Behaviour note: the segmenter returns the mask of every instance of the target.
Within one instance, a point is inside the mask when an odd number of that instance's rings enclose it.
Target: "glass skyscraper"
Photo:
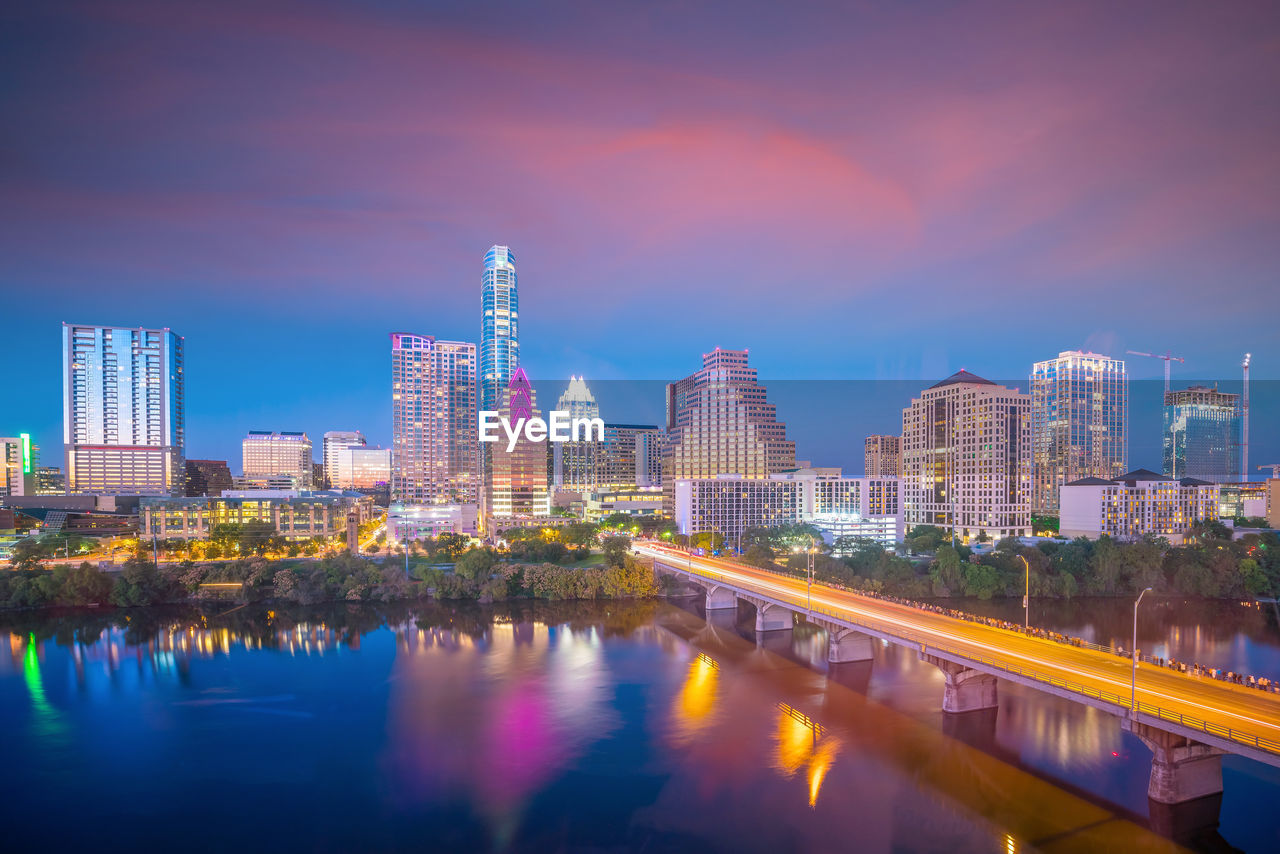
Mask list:
[[[518,322],[518,297],[515,258],[509,247],[493,245],[485,255],[482,285],[482,324],[480,350],[481,410],[496,411],[502,403],[507,384],[519,365]]]
[[[183,339],[167,329],[125,328],[63,324],[63,351],[64,445],[68,494],[129,494],[180,495],[184,488],[185,425],[184,404]]]
[[[1033,513],[1057,516],[1060,486],[1088,477],[1112,480],[1127,471],[1127,423],[1128,391],[1125,361],[1089,352],[1064,351],[1056,358],[1034,363],[1030,379],[1032,402],[1033,482]]]
[[[1165,475],[1177,479],[1189,477],[1216,483],[1227,482],[1239,478],[1242,420],[1238,394],[1221,392],[1205,386],[1193,386],[1186,389],[1167,392],[1164,399],[1163,438],[1163,466]]]

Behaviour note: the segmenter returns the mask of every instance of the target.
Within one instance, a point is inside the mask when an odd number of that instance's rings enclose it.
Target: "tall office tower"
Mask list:
[[[393,381],[392,396],[393,436],[391,490],[391,501],[414,504],[478,504],[479,498],[476,350],[475,344],[438,340],[430,336],[395,333],[391,334]]]
[[[636,487],[660,487],[662,483],[661,465],[663,442],[666,436],[658,427],[647,428],[635,435],[636,470]]]
[[[893,435],[873,435],[867,437],[864,444],[864,473],[866,477],[898,477],[901,471],[901,437]]]
[[[250,430],[242,441],[242,460],[244,477],[248,480],[290,478],[297,490],[308,490],[312,488],[313,478],[312,442],[304,432],[279,432]]]
[[[185,492],[186,497],[220,497],[224,491],[233,489],[233,478],[228,463],[222,460],[189,460],[185,464],[186,471]]]
[[[674,511],[674,484],[677,479],[711,478],[726,474],[734,474],[749,478],[761,478],[795,466],[795,444],[786,439],[786,425],[777,420],[776,408],[767,402],[766,390],[758,381],[757,372],[749,367],[747,351],[717,349],[703,355],[703,367],[695,373],[667,387],[667,421],[661,473],[664,513],[670,517]]]
[[[69,494],[133,494],[180,495],[184,487],[185,428],[183,339],[169,330],[63,324],[63,373],[65,469]]]
[[[547,442],[530,441],[522,434],[510,452],[505,441],[491,444],[485,479],[483,526],[487,532],[491,533],[519,523],[512,520],[549,516],[550,510],[550,491],[548,487]],[[498,412],[514,425],[518,419],[538,417],[540,413],[536,406],[536,395],[521,368],[516,368]]]
[[[951,530],[964,541],[979,540],[983,534],[994,541],[1009,536],[1030,536],[1032,455],[1031,446],[1031,395],[1001,386],[963,370],[928,388],[903,411],[902,454],[902,500],[905,525],[929,524]]]
[[[514,255],[508,247],[495,245],[485,255],[482,285],[482,324],[480,350],[481,410],[496,411],[503,400],[503,395],[507,385],[519,365],[517,276]]]
[[[1221,392],[1205,386],[1192,386],[1186,389],[1170,391],[1165,394],[1163,418],[1163,466],[1165,475],[1176,478],[1189,477],[1221,484],[1239,477],[1242,418],[1238,394]]]
[[[14,437],[0,437],[0,497],[11,496],[25,496],[38,494],[36,481],[37,455],[29,434],[23,433]]]
[[[589,437],[580,441],[550,443],[552,456],[553,482],[556,488],[572,492],[584,492],[596,487],[596,459],[599,445]],[[571,377],[568,387],[559,398],[557,409],[569,413],[570,419],[591,419],[599,417],[599,406],[582,377]]]
[[[660,485],[661,475],[653,470],[661,465],[657,459],[659,427],[652,425],[616,424],[605,423],[603,441],[596,443],[597,449],[593,479],[597,487],[607,489],[624,489],[634,487]]]
[[[338,483],[337,466],[337,449],[354,446],[359,447],[365,447],[367,443],[366,439],[360,431],[328,431],[323,435],[322,444],[322,459],[324,475],[324,480],[332,487],[337,487]]]
[[[1034,363],[1031,376],[1033,463],[1033,512],[1043,515],[1058,515],[1060,486],[1089,476],[1111,481],[1127,471],[1127,416],[1128,394],[1125,361],[1089,352],[1063,351],[1056,358]]]

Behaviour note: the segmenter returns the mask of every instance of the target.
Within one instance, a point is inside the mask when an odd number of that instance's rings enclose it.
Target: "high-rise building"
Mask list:
[[[903,411],[901,495],[906,526],[925,524],[946,528],[964,541],[1030,535],[1032,454],[1031,449],[1031,396],[997,384],[963,370],[928,388]]]
[[[322,459],[324,475],[324,480],[332,487],[337,487],[337,449],[352,446],[363,447],[367,445],[366,437],[359,431],[328,431],[323,435],[322,444]]]
[[[1186,389],[1170,391],[1165,394],[1163,418],[1163,467],[1165,475],[1176,478],[1190,477],[1214,483],[1220,483],[1239,479],[1242,420],[1238,394],[1221,392],[1205,386],[1192,386]]]
[[[335,489],[363,491],[374,491],[387,487],[391,480],[392,453],[390,449],[372,448],[362,445],[351,444],[336,449],[334,473],[330,481],[330,486]]]
[[[186,473],[185,488],[185,495],[189,497],[212,496],[221,496],[224,491],[233,489],[233,478],[228,463],[222,460],[189,460],[185,464]]]
[[[654,425],[618,424],[605,423],[603,441],[596,443],[595,469],[593,479],[596,486],[602,489],[657,486],[661,484],[659,449],[657,441],[661,431]]]
[[[485,255],[482,283],[482,325],[480,347],[480,380],[482,386],[480,408],[489,411],[496,411],[502,402],[504,392],[519,363],[518,324],[518,301],[516,259],[508,246],[493,245]]]
[[[242,442],[243,477],[250,480],[263,479],[291,478],[295,489],[308,490],[312,487],[313,477],[312,442],[304,432],[279,431],[279,432],[250,430]]]
[[[0,497],[11,496],[25,496],[38,494],[36,473],[37,467],[37,455],[29,434],[25,433],[12,437],[0,437]]]
[[[661,478],[664,490],[664,511],[669,517],[674,511],[674,482],[678,479],[714,478],[721,475],[740,475],[746,478],[762,478],[795,466],[795,444],[787,440],[785,423],[778,421],[775,407],[767,402],[765,387],[758,382],[757,372],[749,367],[747,351],[717,349],[703,356],[703,366],[699,371],[667,387],[667,439],[664,445]]]
[[[547,466],[547,442],[531,441],[522,433],[512,449],[508,451],[506,442],[491,443],[485,475],[483,526],[487,533],[521,525],[522,521],[547,517],[550,513],[550,495]],[[498,412],[513,425],[521,418],[539,417],[535,395],[522,368],[516,368]]]
[[[395,333],[391,334],[393,378],[393,429],[391,501],[413,504],[477,504],[479,500],[476,346],[471,343],[437,340],[430,336]]]
[[[596,472],[598,443],[588,437],[582,440],[551,444],[553,459],[553,480],[555,488],[573,492],[583,493],[596,487]],[[556,409],[569,413],[570,419],[593,419],[599,417],[599,408],[583,377],[571,377],[568,388],[561,394]]]
[[[1058,515],[1059,491],[1063,484],[1090,477],[1111,480],[1127,471],[1127,433],[1128,391],[1125,361],[1090,352],[1063,351],[1056,358],[1034,363],[1031,376],[1033,468],[1033,512],[1043,515]]]
[[[868,477],[899,477],[901,469],[901,437],[894,435],[873,435],[867,437],[864,444],[864,474]]]
[[[69,494],[181,494],[184,487],[185,428],[183,339],[169,330],[63,324],[63,373],[65,469]]]

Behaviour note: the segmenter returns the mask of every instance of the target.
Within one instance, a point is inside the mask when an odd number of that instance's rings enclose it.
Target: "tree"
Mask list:
[[[93,567],[87,562],[82,562],[77,568],[59,567],[54,574],[60,584],[62,602],[71,605],[97,605],[106,604],[110,599],[114,583],[107,574]]]
[[[623,566],[627,553],[631,548],[632,543],[631,538],[623,535],[613,535],[603,539],[601,544],[606,563],[611,566],[618,567]]]
[[[454,570],[456,575],[469,580],[484,579],[488,578],[495,563],[496,559],[490,550],[482,548],[472,548],[460,557],[455,564]]]
[[[962,592],[964,588],[964,583],[959,552],[953,547],[949,545],[939,545],[930,571],[934,594],[940,596],[951,596]]]
[[[13,547],[10,559],[11,563],[15,569],[29,570],[37,568],[42,560],[49,555],[45,545],[32,536],[17,541]]]

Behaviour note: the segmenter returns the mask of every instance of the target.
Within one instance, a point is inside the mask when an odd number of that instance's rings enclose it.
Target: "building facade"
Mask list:
[[[1061,492],[1060,534],[1070,538],[1082,536],[1093,540],[1104,535],[1121,540],[1136,540],[1148,535],[1163,537],[1175,544],[1181,543],[1194,523],[1218,520],[1218,485],[1192,478],[1175,479],[1139,468],[1114,480],[1086,478],[1064,485]]]
[[[515,256],[507,246],[493,245],[485,255],[482,282],[482,322],[480,348],[481,409],[494,412],[500,407],[504,390],[520,363],[518,326],[519,314],[516,262]]]
[[[479,500],[479,454],[477,412],[476,347],[470,343],[438,340],[430,336],[392,333],[392,434],[391,501],[409,504],[477,504]]]
[[[1030,535],[1032,458],[1031,447],[1031,396],[997,384],[963,370],[928,388],[903,411],[902,456],[902,503],[907,527],[924,524],[945,528],[964,541]]]
[[[1127,471],[1128,384],[1124,361],[1089,352],[1063,351],[1056,358],[1034,363],[1031,376],[1033,469],[1033,513],[1057,516],[1059,490],[1063,484],[1089,477],[1113,479]]]
[[[899,477],[901,472],[901,437],[894,435],[873,435],[867,437],[864,443],[864,474],[869,477]]]
[[[372,497],[352,493],[281,490],[254,492],[224,496],[165,498],[144,497],[139,504],[139,528],[141,536],[190,540],[206,539],[217,525],[267,522],[273,524],[278,535],[297,542],[316,536],[332,537],[346,532],[349,516],[354,514],[359,525],[372,518],[374,511]]]
[[[242,442],[242,469],[244,477],[249,480],[291,478],[294,489],[309,490],[313,482],[313,446],[309,437],[303,432],[281,431],[260,431],[250,430]]]
[[[1165,475],[1177,478],[1189,477],[1217,483],[1240,479],[1240,460],[1242,417],[1237,394],[1221,392],[1205,386],[1193,386],[1186,389],[1170,391],[1165,394],[1164,405],[1163,468]]]
[[[337,479],[337,449],[351,446],[362,447],[367,446],[367,440],[360,431],[327,431],[322,437],[322,459],[324,480],[330,488],[340,488]]]
[[[777,419],[776,408],[767,401],[766,388],[759,383],[757,373],[748,363],[748,352],[718,349],[703,355],[703,367],[695,373],[667,387],[667,437],[663,445],[661,475],[667,516],[674,513],[675,499],[674,485],[677,480],[707,480],[723,475],[738,475],[745,478],[763,478],[795,467],[795,445],[786,438],[786,426]]]
[[[335,449],[334,472],[331,487],[335,489],[363,491],[376,491],[388,486],[391,477],[392,453],[390,449],[372,448],[361,445],[348,445]]]
[[[185,492],[186,497],[219,496],[225,491],[233,489],[233,477],[227,462],[220,460],[186,460],[185,467],[186,471]]]
[[[481,526],[488,533],[519,525],[521,521],[550,516],[551,493],[548,472],[548,441],[530,441],[522,432],[514,446],[509,451],[506,442],[489,443]],[[536,402],[536,395],[521,368],[517,368],[508,385],[502,405],[497,411],[513,425],[521,418],[541,417]]]
[[[183,339],[169,330],[63,324],[63,436],[67,489],[69,494],[180,494],[184,487],[185,428]]]
[[[34,495],[38,493],[36,472],[38,467],[36,453],[29,434],[23,433],[12,437],[0,437],[0,497]]]
[[[36,469],[36,494],[44,496],[60,496],[66,494],[66,478],[60,467],[54,466],[41,466]]]
[[[600,449],[599,443],[589,436],[587,439],[551,444],[553,483],[556,489],[572,492],[584,493],[596,487],[597,453]],[[571,377],[568,388],[561,394],[556,409],[569,413],[570,419],[599,419],[599,406],[582,377]]]

